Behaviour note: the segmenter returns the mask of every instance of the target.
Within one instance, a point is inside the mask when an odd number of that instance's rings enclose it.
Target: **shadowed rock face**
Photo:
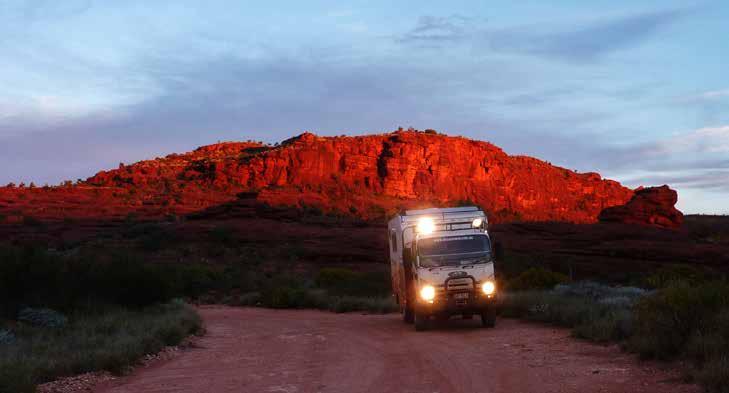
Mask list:
[[[259,202],[311,208],[369,219],[379,219],[402,208],[476,203],[487,209],[493,221],[565,221],[583,223],[596,222],[600,212],[609,207],[623,205],[631,199],[633,191],[612,180],[604,180],[596,173],[579,174],[530,157],[508,155],[492,144],[463,138],[409,131],[399,131],[394,133],[353,137],[319,137],[308,132],[274,147],[251,143],[225,143],[202,147],[192,152],[150,160],[101,172],[81,183],[64,187],[34,188],[0,188],[0,214],[10,221],[29,216],[42,219],[84,218],[121,219],[131,214],[141,217],[156,218],[169,214],[186,214],[235,200],[239,193],[255,193]]]
[[[611,207],[604,210],[599,216],[599,221],[647,225],[674,229],[679,228],[683,223],[683,214],[675,208],[678,198],[677,192],[665,185],[660,187],[653,187],[640,189],[636,190],[634,195],[628,203],[624,205]]]

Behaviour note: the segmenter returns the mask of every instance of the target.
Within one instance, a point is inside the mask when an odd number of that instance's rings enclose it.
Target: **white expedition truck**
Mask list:
[[[406,323],[414,323],[416,331],[426,330],[432,318],[447,319],[454,315],[461,315],[465,318],[470,318],[474,315],[480,316],[484,327],[494,327],[496,318],[495,302],[497,293],[491,242],[487,229],[487,218],[484,212],[476,207],[456,207],[409,210],[391,219],[388,224],[389,249],[393,293]]]

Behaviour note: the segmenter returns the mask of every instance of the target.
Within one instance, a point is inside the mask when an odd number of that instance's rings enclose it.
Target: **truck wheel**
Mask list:
[[[412,324],[414,321],[414,314],[413,310],[409,307],[404,305],[402,313],[403,321],[408,324]]]
[[[481,316],[482,322],[482,326],[488,328],[494,328],[496,323],[496,310],[492,307],[488,308],[482,312]]]
[[[423,331],[427,330],[428,326],[428,322],[429,322],[427,317],[423,315],[418,313],[414,313],[414,322],[415,330],[418,331]]]

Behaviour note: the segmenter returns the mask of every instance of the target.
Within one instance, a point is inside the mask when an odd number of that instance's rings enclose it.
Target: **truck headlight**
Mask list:
[[[480,218],[477,218],[472,221],[472,227],[475,228],[479,228],[482,226],[483,222],[484,221]]]
[[[428,301],[432,301],[435,297],[435,288],[431,285],[426,285],[421,288],[420,292],[420,296],[423,300]]]
[[[420,218],[417,224],[417,232],[421,234],[428,235],[434,232],[435,228],[435,224],[432,218],[428,217],[423,217],[421,218]]]
[[[483,283],[481,287],[484,294],[488,295],[492,295],[495,291],[496,290],[495,283],[492,281],[487,281]]]

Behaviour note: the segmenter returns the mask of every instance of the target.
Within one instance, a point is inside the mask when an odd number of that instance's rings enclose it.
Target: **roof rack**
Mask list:
[[[406,216],[420,215],[431,214],[455,213],[470,212],[480,211],[481,209],[475,206],[467,206],[463,207],[441,208],[433,208],[414,210],[406,210],[405,213]]]

